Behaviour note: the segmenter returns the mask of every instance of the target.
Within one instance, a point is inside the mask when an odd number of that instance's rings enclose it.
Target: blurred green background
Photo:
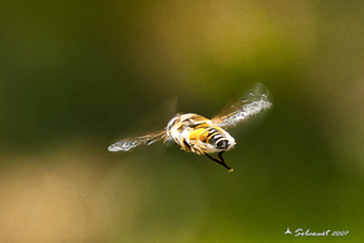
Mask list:
[[[44,1],[3,1],[0,5],[0,162],[0,242],[289,242],[363,242],[364,140],[364,3],[360,1],[267,1],[230,0],[226,1]],[[269,88],[274,97],[274,107],[267,118],[253,130],[232,135],[238,140],[235,149],[225,154],[225,161],[235,169],[232,174],[204,157],[182,152],[176,144],[164,150],[149,148],[125,154],[110,154],[106,148],[117,139],[144,132],[144,128],[167,113],[161,108],[173,97],[178,97],[177,112],[192,112],[211,117],[253,82],[261,82]],[[346,237],[298,237],[283,234],[288,227],[294,232],[297,228],[319,232],[330,230],[350,230]],[[167,122],[161,118],[158,125],[161,129]]]

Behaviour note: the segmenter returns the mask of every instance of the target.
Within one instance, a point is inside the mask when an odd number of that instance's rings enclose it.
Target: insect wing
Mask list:
[[[237,103],[230,105],[224,109],[220,114],[216,116],[211,119],[213,123],[223,128],[224,129],[236,126],[238,124],[243,122],[247,120],[251,117],[256,115],[270,108],[272,104],[269,90],[261,83],[256,83],[249,93],[249,94],[239,100]]]
[[[163,130],[162,131],[151,133],[141,136],[138,137],[125,139],[115,143],[109,146],[108,149],[111,152],[128,151],[140,145],[145,144],[149,146],[150,145],[154,143],[163,139],[165,139],[165,141],[167,141],[166,136],[166,132],[167,131]]]

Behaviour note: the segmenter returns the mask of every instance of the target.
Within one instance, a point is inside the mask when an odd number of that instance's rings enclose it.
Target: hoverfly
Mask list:
[[[164,142],[173,141],[179,145],[184,151],[206,156],[215,162],[225,167],[230,173],[234,170],[226,164],[222,156],[223,153],[233,148],[236,143],[235,140],[226,130],[246,121],[251,117],[268,109],[272,106],[269,96],[269,91],[262,83],[257,83],[254,88],[247,96],[240,99],[234,104],[229,106],[218,115],[210,119],[208,119],[200,115],[191,113],[182,114],[178,114],[170,120],[165,128],[160,131],[146,134],[138,137],[125,139],[111,145],[107,148],[111,152],[128,151],[140,145],[145,144],[150,145],[163,139]],[[217,157],[215,158],[210,155],[217,152]]]

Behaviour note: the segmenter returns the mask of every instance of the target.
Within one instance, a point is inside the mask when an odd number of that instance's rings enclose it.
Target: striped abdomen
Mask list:
[[[177,116],[171,120],[167,127],[167,132],[168,136],[172,137],[176,143],[180,145],[182,149],[188,152],[190,151],[199,154],[213,153],[217,152],[226,151],[230,149],[235,145],[235,141],[233,137],[228,133],[224,130],[218,126],[214,124],[208,119],[196,114],[185,114]]]

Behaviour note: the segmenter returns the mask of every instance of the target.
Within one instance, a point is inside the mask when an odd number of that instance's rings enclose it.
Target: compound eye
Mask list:
[[[219,149],[224,149],[228,147],[228,141],[226,140],[222,140],[220,141],[216,144],[216,147]]]

